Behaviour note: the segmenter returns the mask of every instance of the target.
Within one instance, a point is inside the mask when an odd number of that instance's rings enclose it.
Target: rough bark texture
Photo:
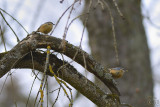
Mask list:
[[[114,94],[109,94],[105,94],[107,93],[103,91],[93,83],[76,71],[76,69],[68,63],[59,59],[54,55],[51,54],[50,57],[49,63],[53,66],[53,70],[57,75],[58,76],[67,82],[92,101],[96,104],[101,107],[117,107],[119,104],[119,96],[115,94],[119,94],[119,92],[110,73],[106,72],[102,66],[93,59],[90,55],[86,53],[82,50],[75,46],[66,42],[66,46],[65,51],[63,48],[59,48],[62,42],[62,40],[48,35],[44,35],[37,33],[33,32],[32,34],[27,36],[26,38],[21,41],[13,48],[9,51],[4,53],[0,53],[0,77],[3,77],[7,72],[13,68],[33,68],[32,57],[30,51],[34,51],[38,48],[46,48],[47,46],[51,46],[51,47],[54,51],[62,53],[71,58],[75,57],[75,53],[77,53],[75,59],[75,61],[83,66],[84,65],[83,60],[83,56],[86,60],[86,62],[87,70],[93,73],[94,74],[103,81]],[[45,52],[44,54],[37,52],[31,52],[33,53],[34,63],[34,68],[42,72],[44,71],[44,67],[46,56]],[[48,70],[47,74],[51,74]]]
[[[126,20],[122,20],[113,4],[112,0],[107,2],[110,7],[115,22],[114,27],[115,25],[115,30],[118,48],[119,55],[120,65],[117,65],[116,61],[113,38],[113,34],[112,30],[111,21],[108,9],[105,6],[105,10],[101,11],[103,10],[99,4],[91,13],[89,17],[89,19],[87,23],[87,27],[89,34],[89,42],[91,49],[92,53],[98,61],[99,60],[104,66],[108,67],[112,67],[121,66],[128,70],[121,79],[117,80],[119,85],[118,87],[120,90],[121,96],[121,100],[122,102],[126,102],[136,107],[141,107],[154,106],[147,103],[148,99],[149,101],[148,97],[152,97],[153,95],[153,85],[151,69],[149,55],[149,51],[146,38],[144,29],[142,23],[141,11],[140,6],[140,1],[138,0],[120,0],[118,3],[120,9],[124,15],[125,19]],[[85,7],[84,12],[87,12],[88,8],[89,2],[90,1],[86,0],[86,4]],[[93,5],[94,5],[98,2],[93,0]]]
[[[13,68],[19,60],[29,53],[29,52],[38,48],[45,48],[49,45],[54,51],[62,53],[74,60],[78,63],[84,66],[84,57],[86,61],[86,69],[97,77],[109,88],[112,93],[119,95],[119,92],[116,86],[116,84],[110,73],[103,68],[105,67],[102,66],[94,60],[92,56],[88,54],[84,51],[75,46],[72,45],[66,42],[65,50],[64,48],[60,48],[62,41],[62,40],[57,38],[46,35],[41,35],[37,33],[33,32],[33,33],[24,39],[20,42],[8,53],[0,60],[0,77],[1,77],[6,74],[9,70]]]

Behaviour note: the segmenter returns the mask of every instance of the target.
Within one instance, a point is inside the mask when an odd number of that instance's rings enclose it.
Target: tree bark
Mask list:
[[[0,77],[3,77],[7,72],[13,68],[33,68],[33,61],[34,63],[34,69],[38,70],[42,72],[44,71],[45,65],[46,54],[44,52],[44,54],[37,52],[33,52],[38,48],[44,48],[48,46],[50,46],[54,51],[65,54],[67,56],[74,59],[75,61],[83,66],[84,66],[83,57],[87,60],[86,61],[87,70],[94,74],[99,78],[106,84],[113,94],[107,94],[107,93],[103,91],[93,83],[76,71],[76,69],[68,63],[59,59],[54,55],[50,54],[49,64],[52,65],[54,73],[58,76],[67,82],[92,101],[97,105],[103,107],[116,107],[120,104],[119,99],[119,92],[110,73],[106,72],[104,68],[98,63],[88,54],[79,48],[70,44],[66,42],[66,49],[64,50],[65,49],[58,47],[62,44],[62,40],[48,35],[42,35],[38,33],[34,32],[33,33],[29,35],[21,41],[13,48],[9,51],[4,53],[0,53]],[[53,76],[48,69],[47,73],[48,75]],[[32,50],[34,60],[32,61],[31,52]]]
[[[112,0],[107,2],[109,6],[113,16],[114,20],[114,24],[116,36],[120,64],[117,64],[116,60],[116,56],[114,46],[114,42],[112,28],[111,19],[110,17],[108,8],[104,7],[106,8],[103,10],[101,5],[99,4],[96,6],[97,2],[97,1],[92,0],[93,4],[92,5],[97,7],[91,12],[90,13],[89,19],[87,23],[87,27],[89,34],[89,42],[91,49],[92,55],[105,66],[110,68],[119,66],[123,67],[128,70],[121,79],[117,80],[119,85],[118,87],[120,90],[121,96],[121,100],[122,102],[126,102],[136,107],[141,107],[152,106],[154,105],[150,105],[146,102],[149,100],[148,97],[153,97],[153,85],[151,69],[149,54],[149,51],[146,38],[145,33],[142,22],[141,10],[140,5],[140,1],[136,0],[129,0],[121,1],[117,2],[120,9],[124,15],[125,20],[122,19],[119,14],[115,6],[114,5]],[[86,2],[84,12],[87,12],[90,1],[86,0]]]

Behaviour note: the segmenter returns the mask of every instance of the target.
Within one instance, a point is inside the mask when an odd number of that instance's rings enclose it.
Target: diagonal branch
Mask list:
[[[20,42],[9,52],[0,60],[0,77],[2,77],[4,75],[15,66],[17,62],[25,56],[32,50],[34,50],[38,48],[45,48],[49,45],[53,50],[64,54],[72,59],[74,56],[76,52],[77,54],[75,58],[75,61],[84,67],[83,54],[86,60],[86,66],[88,71],[92,73],[100,79],[104,84],[108,86],[112,93],[119,95],[121,95],[120,94],[115,84],[114,80],[109,72],[105,70],[102,66],[93,59],[93,57],[77,47],[70,44],[66,41],[66,49],[64,50],[61,48],[59,48],[60,44],[61,44],[62,40],[57,38],[46,35],[44,35],[33,32],[32,34],[28,36]]]
[[[63,66],[64,62],[56,57],[55,55],[51,54],[49,63],[53,65],[54,65],[53,70],[57,76],[58,76],[67,82],[76,89],[82,94],[97,105],[103,107],[101,106],[105,106],[109,105],[113,107],[116,106],[117,106],[118,102],[115,101],[117,100],[114,100],[113,96],[111,96],[107,94],[98,87],[96,85],[86,78],[81,74],[72,66],[69,64],[59,71],[57,70],[62,66]],[[34,58],[34,62],[35,66],[34,66],[36,70],[43,72],[44,70],[45,65],[44,65],[46,57],[46,53],[32,52],[32,54]],[[32,57],[30,53],[28,53],[23,59],[19,60],[14,68],[26,68],[32,68]],[[51,76],[54,76],[48,71],[47,70],[47,74]],[[67,63],[66,61],[65,64]],[[57,72],[58,71],[58,74]]]

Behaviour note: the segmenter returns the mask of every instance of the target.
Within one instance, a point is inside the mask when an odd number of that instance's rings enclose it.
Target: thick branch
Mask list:
[[[67,63],[57,58],[55,55],[51,54],[50,57],[49,63],[52,65],[54,65],[53,68],[53,72],[54,70],[55,74],[61,78],[67,82],[90,100],[97,105],[101,107],[105,106],[113,106],[111,107],[117,106],[118,103],[117,100],[115,100],[114,96],[109,95],[107,94],[98,87],[93,83],[78,72],[77,71],[74,67],[69,64],[67,64],[63,69],[57,70],[65,64]],[[28,53],[23,59],[19,60],[13,68],[21,68],[19,69],[26,68],[33,68],[33,62],[34,64],[34,69],[39,71],[42,72],[44,71],[44,66],[46,57],[46,53],[32,52],[32,55],[31,57],[31,53]],[[47,70],[47,74],[51,76],[54,76],[48,71]],[[1,53],[0,56],[0,60],[2,56],[7,53]],[[33,60],[34,59],[32,63],[32,56],[33,56]],[[58,75],[57,75],[57,71],[58,71]]]
[[[32,50],[34,50],[38,48],[45,48],[49,45],[50,45],[52,49],[56,51],[64,54],[72,59],[75,55],[76,52],[77,54],[75,58],[75,61],[83,66],[84,66],[84,60],[83,55],[84,55],[86,62],[87,70],[92,73],[96,76],[107,85],[111,92],[119,95],[120,94],[110,73],[107,71],[98,63],[89,55],[85,52],[77,47],[74,46],[70,44],[66,41],[66,46],[65,51],[63,48],[59,48],[62,42],[62,40],[57,38],[46,35],[41,35],[37,33],[33,33],[24,39],[19,43],[7,54],[1,59],[0,66],[0,77],[2,77],[4,75],[11,69],[15,66],[17,61],[18,61],[22,58],[28,53]]]
[[[115,100],[114,96],[110,95],[107,94],[98,87],[93,83],[78,72],[77,71],[74,67],[69,64],[68,64],[61,69],[60,68],[59,72],[58,69],[63,66],[64,62],[65,64],[68,62],[65,62],[57,58],[55,55],[51,54],[49,63],[52,65],[54,65],[53,68],[53,72],[54,70],[55,74],[64,80],[67,82],[90,100],[97,105],[101,107],[111,107],[117,106],[118,103],[117,100]],[[34,52],[32,53],[34,60],[34,68],[39,71],[43,72],[44,68],[44,65],[46,57],[46,53],[42,54],[43,53]],[[31,68],[33,67],[31,54],[30,53],[23,58],[23,59],[18,62],[14,68]],[[51,77],[53,75],[48,72],[50,71],[47,71],[47,75],[48,73]],[[58,75],[57,74],[57,70],[58,72]]]

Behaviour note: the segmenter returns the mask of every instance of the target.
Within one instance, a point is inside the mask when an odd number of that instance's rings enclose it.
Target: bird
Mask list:
[[[47,22],[43,24],[37,29],[36,33],[37,32],[40,32],[46,34],[48,34],[50,31],[51,33],[51,31],[53,27],[53,25],[56,25],[51,22]]]
[[[120,67],[116,67],[114,68],[110,68],[108,69],[112,75],[113,78],[116,79],[121,78],[123,75],[125,71],[124,68]]]

